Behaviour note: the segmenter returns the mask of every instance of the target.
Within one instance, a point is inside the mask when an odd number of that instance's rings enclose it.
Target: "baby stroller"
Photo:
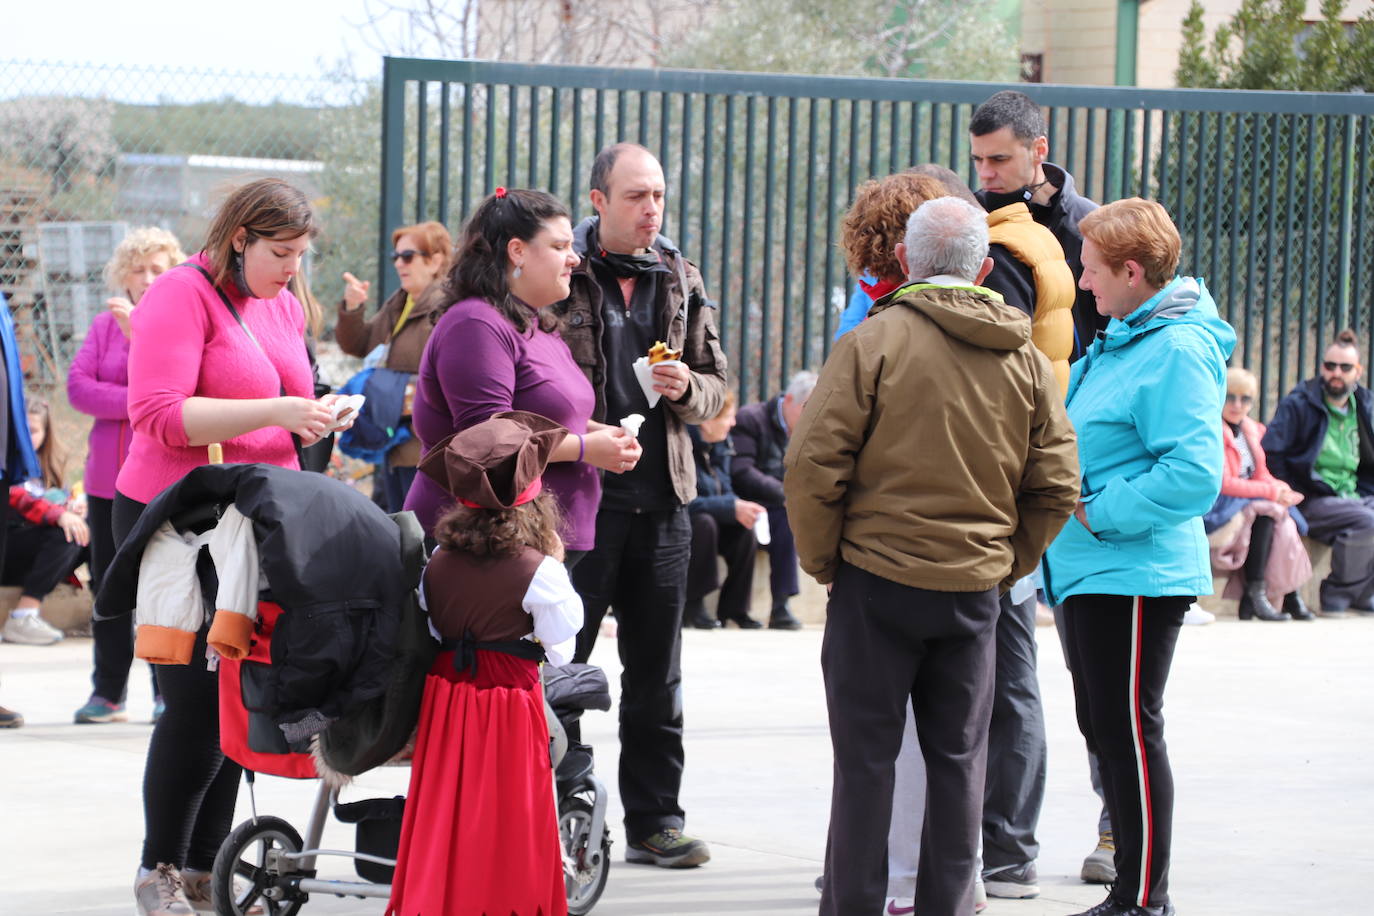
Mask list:
[[[310,893],[389,899],[404,810],[404,797],[384,798],[339,803],[337,783],[323,779],[303,837],[284,818],[256,815],[236,827],[221,847],[212,872],[216,911],[221,916],[244,916],[253,905],[261,904],[270,916],[293,916],[308,900]],[[557,804],[569,913],[575,916],[591,912],[606,887],[610,861],[610,840],[605,818],[607,799],[605,787],[593,772],[589,748],[569,750],[566,727],[586,709],[610,709],[610,696],[605,674],[596,666],[572,664],[559,668],[545,666],[545,709],[551,736],[551,760],[555,769]],[[315,763],[326,769],[328,760],[352,769],[351,739],[342,739],[332,726],[320,736]],[[323,832],[331,809],[339,821],[356,824],[355,851],[320,848]],[[315,865],[318,856],[352,858],[360,882],[319,878]],[[414,670],[426,671],[428,663]]]
[[[185,540],[210,537],[223,516],[237,514],[250,521],[265,583],[242,655],[231,651],[219,659],[221,743],[227,756],[244,766],[253,805],[252,818],[236,827],[221,846],[211,877],[216,913],[241,916],[257,903],[274,916],[297,913],[312,893],[386,899],[390,894],[405,799],[401,797],[339,803],[339,790],[352,777],[386,763],[406,763],[405,747],[416,725],[425,676],[438,650],[416,596],[425,557],[422,533],[410,512],[388,517],[358,492],[334,479],[263,465],[216,465],[196,469],[150,504],[112,566],[101,596],[104,617],[132,611],[143,547],[165,523]],[[563,773],[564,743],[550,747],[558,773],[558,808],[570,912],[588,913],[605,887],[609,842],[605,821],[606,791],[587,765]],[[303,837],[283,818],[258,815],[252,791],[255,773],[322,780]],[[604,675],[595,669],[578,672],[576,689],[559,700],[564,718],[580,715],[580,708],[610,708]],[[322,849],[321,844],[330,809],[343,822],[356,824],[356,850]],[[316,865],[322,855],[351,858],[360,881],[319,878]],[[209,551],[201,548],[195,566],[208,610],[220,584]],[[564,726],[546,704],[552,734],[564,735]],[[585,687],[599,675],[603,697]]]

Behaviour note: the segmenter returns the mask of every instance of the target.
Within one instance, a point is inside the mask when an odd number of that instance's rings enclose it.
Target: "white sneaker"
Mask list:
[[[19,617],[10,616],[0,633],[4,641],[18,644],[37,645],[50,645],[62,640],[63,634],[36,614]]]
[[[138,916],[195,916],[195,912],[184,894],[182,877],[174,865],[161,863],[145,877],[136,880],[135,889]]]
[[[1214,623],[1216,619],[1215,615],[1201,607],[1198,603],[1194,602],[1185,613],[1182,621],[1184,625],[1205,625]]]

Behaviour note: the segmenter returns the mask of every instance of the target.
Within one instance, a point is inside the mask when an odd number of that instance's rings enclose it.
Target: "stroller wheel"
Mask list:
[[[293,916],[309,898],[306,894],[288,885],[282,878],[296,871],[295,861],[281,858],[281,852],[299,852],[302,848],[301,837],[290,824],[277,817],[266,816],[242,823],[231,832],[218,851],[212,871],[211,882],[215,912],[219,916],[246,916],[255,905],[260,905],[267,916]]]
[[[591,803],[577,796],[567,796],[560,803],[559,827],[565,862],[565,884],[569,916],[582,916],[592,909],[604,891],[608,878],[610,859],[610,844],[609,831],[603,827],[602,836],[596,839],[590,836],[593,809]]]

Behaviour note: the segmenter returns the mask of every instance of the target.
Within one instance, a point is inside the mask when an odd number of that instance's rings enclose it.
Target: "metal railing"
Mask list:
[[[722,338],[743,400],[775,394],[791,372],[823,361],[851,281],[836,247],[839,221],[858,183],[929,160],[948,165],[974,182],[966,128],[974,108],[1003,84],[653,70],[630,70],[388,58],[384,66],[379,264],[385,265],[391,227],[436,218],[456,230],[478,200],[498,185],[543,187],[569,202],[577,218],[591,213],[586,184],[591,160],[602,146],[622,139],[641,143],[658,155],[670,184],[664,230],[697,262],[718,305]],[[1081,193],[1103,202],[1134,194],[1159,199],[1170,209],[1185,239],[1182,272],[1202,275],[1241,337],[1233,363],[1253,368],[1262,379],[1261,416],[1279,393],[1313,370],[1324,340],[1346,324],[1358,328],[1374,349],[1374,241],[1368,230],[1374,150],[1369,145],[1374,98],[1351,95],[1017,85],[1047,109],[1052,159],[1073,173]],[[379,285],[394,289],[396,279],[382,266]]]

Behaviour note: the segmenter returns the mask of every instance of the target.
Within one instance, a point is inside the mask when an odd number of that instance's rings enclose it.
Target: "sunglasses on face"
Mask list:
[[[1225,399],[1227,403],[1236,403],[1245,406],[1253,404],[1254,398],[1250,395],[1240,395],[1232,393],[1228,393]]]
[[[1338,370],[1343,373],[1348,373],[1352,371],[1356,368],[1355,364],[1342,362],[1324,361],[1322,366],[1329,372],[1334,372]]]
[[[427,257],[429,253],[412,249],[393,252],[393,261],[398,260],[407,265],[417,256]]]

